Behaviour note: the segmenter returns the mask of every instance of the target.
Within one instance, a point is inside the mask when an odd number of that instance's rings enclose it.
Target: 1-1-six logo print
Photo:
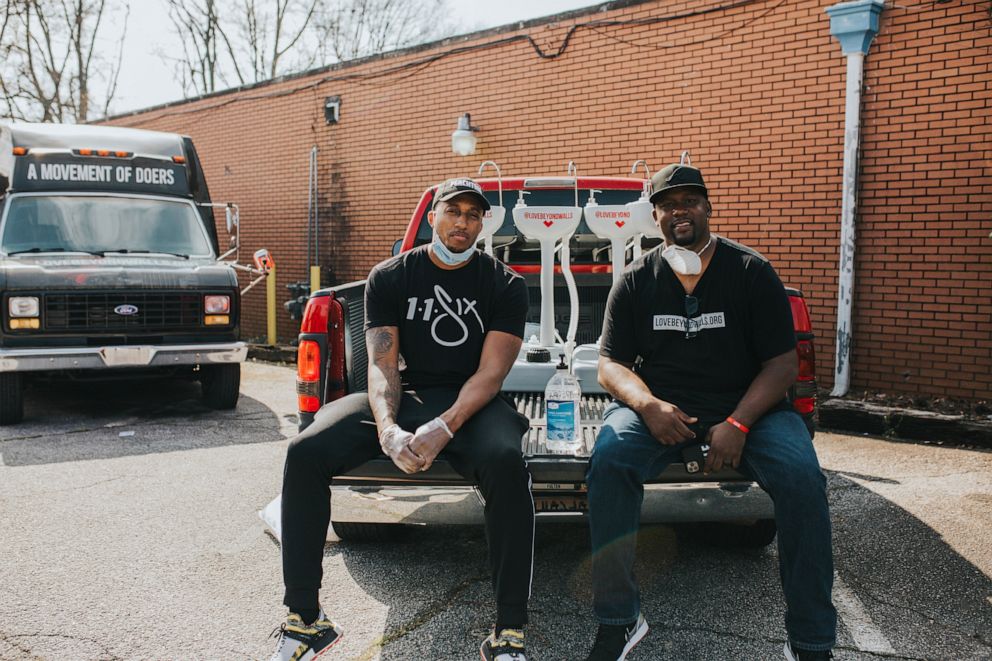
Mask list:
[[[476,309],[478,301],[461,297],[453,298],[441,285],[434,285],[435,298],[428,298],[421,301],[418,296],[408,298],[407,320],[413,320],[420,314],[423,321],[430,322],[431,336],[437,344],[447,347],[455,347],[464,344],[469,336],[469,328],[463,316],[471,321],[470,312],[478,324],[481,332],[485,333],[484,325]]]

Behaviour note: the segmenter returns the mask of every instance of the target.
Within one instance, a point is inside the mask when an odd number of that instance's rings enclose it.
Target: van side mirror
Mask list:
[[[396,240],[393,245],[391,252],[392,256],[399,255],[402,244],[402,240]]]
[[[228,204],[225,208],[226,227],[229,234],[232,233],[233,229],[238,227],[239,223],[239,210],[235,205]]]

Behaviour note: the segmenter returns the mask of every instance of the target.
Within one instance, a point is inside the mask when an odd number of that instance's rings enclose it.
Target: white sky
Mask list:
[[[167,60],[169,48],[176,48],[177,41],[163,0],[132,0],[117,93],[110,110],[112,115],[148,107],[182,98],[182,89],[173,79],[173,65]],[[496,2],[485,2],[485,11],[479,11],[483,3],[479,0],[448,0],[448,6],[463,17],[459,22],[471,31],[493,27],[601,3],[588,0],[500,0]],[[121,26],[108,26],[107,37],[112,36],[113,29]]]

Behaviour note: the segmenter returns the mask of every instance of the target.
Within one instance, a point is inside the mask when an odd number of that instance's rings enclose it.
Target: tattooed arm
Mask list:
[[[395,423],[402,393],[401,381],[399,372],[398,327],[383,326],[370,328],[366,333],[366,342],[368,354],[368,391],[370,406],[380,434],[387,428]]]
[[[416,472],[424,466],[424,459],[412,451],[408,444],[414,435],[399,428],[396,421],[402,394],[402,389],[399,371],[398,328],[393,326],[372,327],[365,333],[369,360],[368,371],[368,393],[370,406],[378,428],[380,443],[384,451],[400,469],[407,473]]]

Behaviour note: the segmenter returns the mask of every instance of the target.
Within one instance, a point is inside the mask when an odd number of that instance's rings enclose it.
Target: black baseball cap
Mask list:
[[[698,188],[708,199],[708,191],[706,187],[700,170],[690,165],[671,164],[657,172],[652,178],[652,191],[649,200],[652,204],[656,203],[666,191],[678,188],[687,187]]]
[[[436,207],[439,202],[447,201],[463,194],[467,194],[474,195],[480,203],[484,211],[490,210],[491,206],[478,183],[473,180],[466,178],[447,179],[437,187],[433,201],[432,208]]]

